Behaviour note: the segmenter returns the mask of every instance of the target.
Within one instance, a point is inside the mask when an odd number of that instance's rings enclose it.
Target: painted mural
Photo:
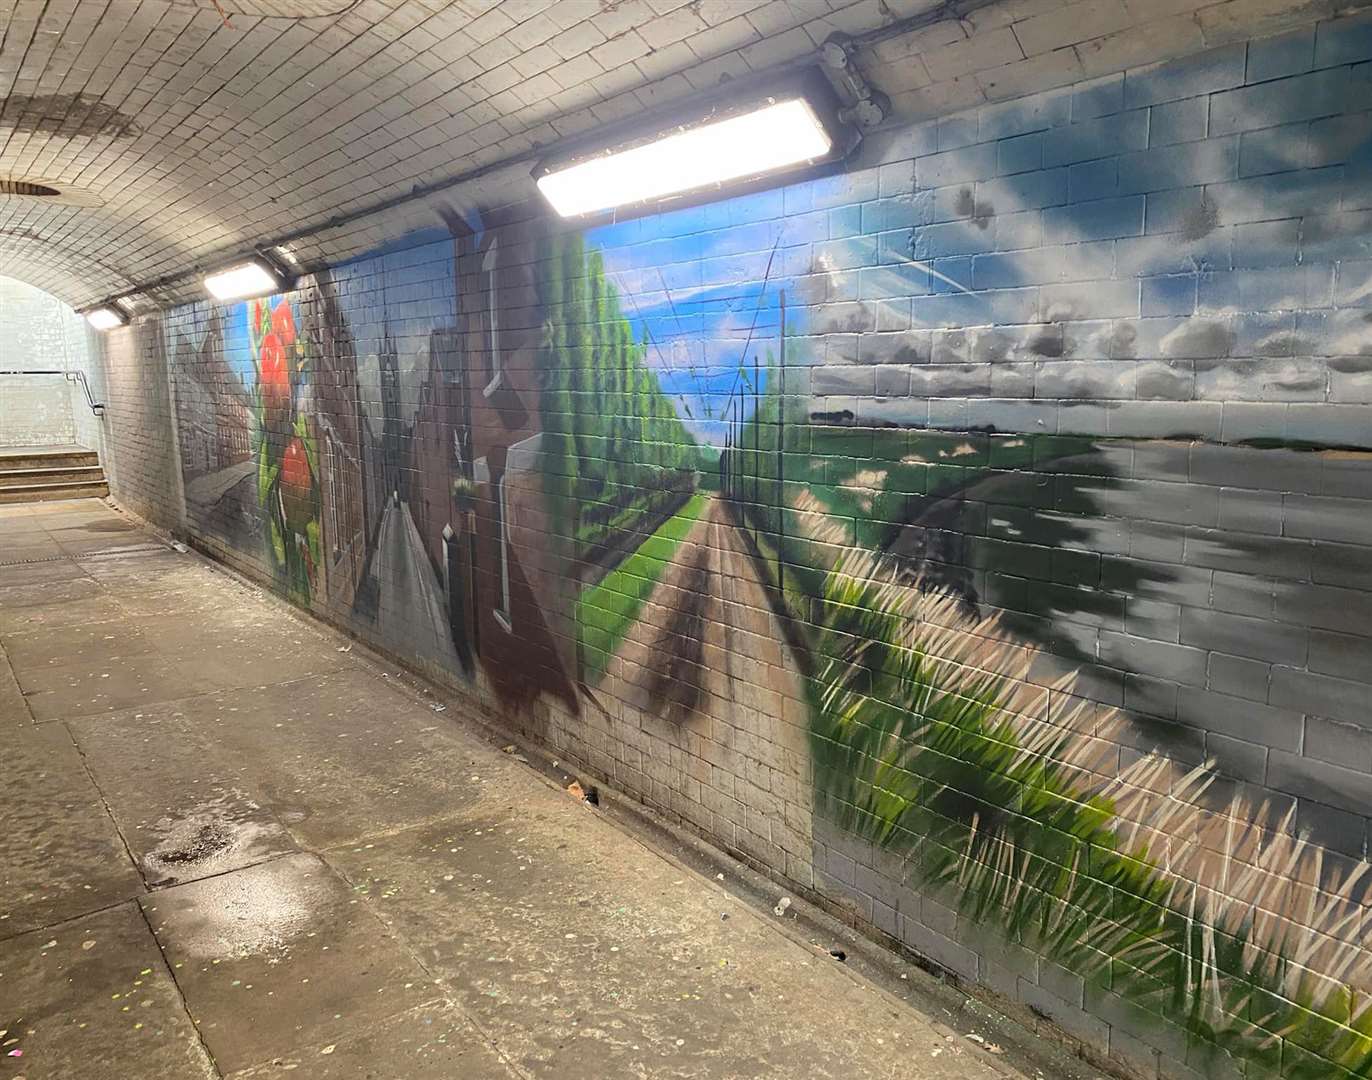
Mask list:
[[[409,662],[488,692],[514,722],[574,751],[580,730],[615,741],[602,771],[756,862],[797,877],[961,976],[995,984],[1063,1022],[1095,1012],[1193,1068],[1219,1067],[1228,1053],[1266,1076],[1372,1076],[1372,959],[1365,944],[1372,733],[1365,707],[1372,627],[1372,116],[1348,94],[1372,56],[1280,73],[1246,87],[1247,73],[1295,56],[1255,42],[1148,72],[1133,85],[1109,79],[939,122],[911,134],[912,158],[761,194],[578,230],[555,225],[530,205],[446,214],[444,232],[316,275],[294,294],[226,309],[186,308],[171,320],[183,480],[194,530],[269,572],[282,591]],[[1060,1000],[1033,981],[1045,961],[1079,979],[1078,1001]]]

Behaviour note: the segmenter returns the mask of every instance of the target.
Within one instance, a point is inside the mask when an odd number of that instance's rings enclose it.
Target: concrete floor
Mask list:
[[[1024,1075],[973,1040],[868,981],[768,912],[639,840],[464,724],[453,708],[440,713],[385,675],[374,659],[193,555],[175,552],[97,500],[0,508],[0,1063],[2,1080],[307,1076],[380,1080],[533,1077],[585,1080],[613,1078],[986,1078]]]

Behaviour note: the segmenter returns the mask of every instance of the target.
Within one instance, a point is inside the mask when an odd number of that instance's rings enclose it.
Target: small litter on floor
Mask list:
[[[831,948],[827,951],[831,957],[840,962],[846,962],[846,953],[844,950],[836,948]]]
[[[185,554],[189,552],[188,546],[177,541],[172,541],[170,545],[177,553]]]
[[[774,914],[778,916],[784,916],[791,905],[793,901],[787,896],[782,896],[774,908]]]

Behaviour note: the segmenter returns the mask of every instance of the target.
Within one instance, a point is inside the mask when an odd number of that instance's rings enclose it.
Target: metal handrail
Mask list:
[[[91,412],[99,416],[104,416],[104,402],[97,401],[91,391],[91,386],[85,378],[85,372],[39,371],[35,369],[16,369],[16,371],[0,371],[0,375],[59,375],[71,383],[81,383],[81,390],[85,392],[86,405],[91,406]]]
[[[78,382],[81,386],[86,400],[94,415],[103,416],[106,405],[95,401],[84,373],[79,371],[16,369],[18,370],[0,370],[0,376],[10,375],[23,376],[60,376],[72,382]]]

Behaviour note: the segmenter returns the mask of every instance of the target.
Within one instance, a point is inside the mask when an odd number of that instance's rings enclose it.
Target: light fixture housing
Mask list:
[[[856,145],[859,137],[854,128],[840,120],[838,104],[832,87],[818,72],[812,71],[750,90],[734,88],[683,122],[679,111],[671,122],[659,120],[610,136],[539,163],[532,174],[541,193],[561,217],[583,217],[613,210],[618,216],[696,202],[757,189],[817,173],[842,161]]]
[[[129,320],[127,312],[117,304],[111,303],[82,312],[90,326],[99,331],[108,331],[127,324]]]
[[[259,256],[229,266],[205,277],[203,281],[204,286],[216,300],[229,301],[259,297],[287,291],[290,283],[288,277],[273,263]]]

